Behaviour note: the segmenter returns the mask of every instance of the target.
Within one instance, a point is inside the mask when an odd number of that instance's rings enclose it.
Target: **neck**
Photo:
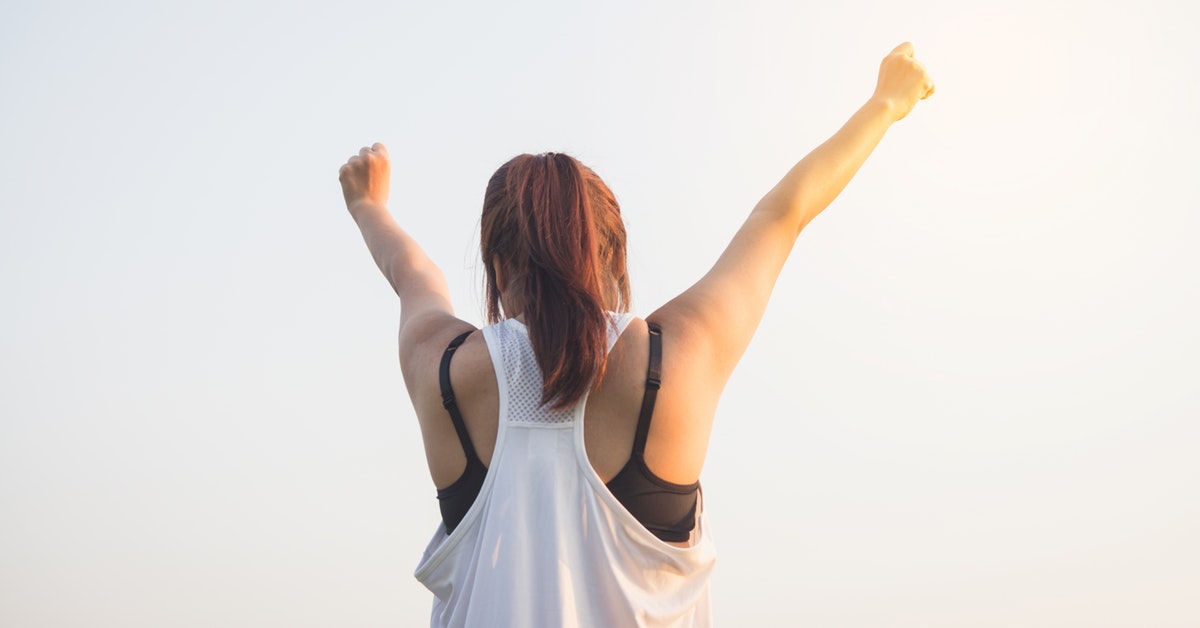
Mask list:
[[[500,296],[500,302],[503,312],[504,318],[516,318],[525,323],[523,297],[517,289],[514,281],[502,290]],[[609,311],[616,311],[618,303],[618,289],[616,283],[612,282],[606,288],[603,295],[605,309]]]
[[[502,291],[500,298],[500,302],[503,312],[505,318],[516,318],[524,323],[524,317],[522,316],[524,309],[524,304],[523,299],[519,293],[510,286],[506,290]]]

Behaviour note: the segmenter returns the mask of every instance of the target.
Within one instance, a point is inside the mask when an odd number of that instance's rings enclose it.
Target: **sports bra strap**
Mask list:
[[[645,389],[632,451],[633,455],[640,457],[644,455],[651,419],[661,381],[662,340],[661,328],[658,324],[648,322],[649,336],[649,359]]]
[[[439,381],[443,405],[449,412],[452,422],[469,463],[473,460],[478,460],[477,456],[454,395],[450,380],[450,365],[452,357],[458,348],[474,330],[469,330],[454,338],[446,348],[441,361],[439,371]]]

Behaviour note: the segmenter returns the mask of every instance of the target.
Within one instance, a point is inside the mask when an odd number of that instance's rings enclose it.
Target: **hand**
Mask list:
[[[375,143],[370,148],[364,147],[355,155],[349,158],[346,164],[339,169],[339,178],[348,210],[353,212],[356,206],[363,203],[386,206],[390,189],[390,162],[386,147],[381,143]]]
[[[881,64],[876,88],[872,99],[886,103],[892,111],[896,122],[909,114],[918,102],[934,94],[934,85],[924,66],[913,57],[914,51],[912,44],[907,41],[898,46],[884,58]]]

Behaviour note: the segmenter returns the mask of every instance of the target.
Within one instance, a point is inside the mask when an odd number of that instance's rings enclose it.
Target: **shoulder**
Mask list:
[[[417,318],[403,322],[399,334],[399,359],[405,384],[419,417],[426,414],[425,407],[436,401],[440,408],[439,367],[443,356],[451,341],[461,334],[471,332],[456,351],[451,365],[457,370],[461,363],[473,361],[473,357],[481,352],[486,356],[487,351],[481,334],[476,327],[449,314]]]
[[[616,385],[608,388],[633,392],[640,391],[645,378],[649,355],[648,330],[646,320],[632,316],[609,353],[606,364],[604,381]]]
[[[488,348],[483,329],[473,329],[462,332],[470,331],[470,333],[454,353],[450,366],[450,377],[456,396],[463,396],[493,391],[496,387],[496,377],[493,367],[492,357]],[[439,356],[439,361],[444,354],[445,346]]]

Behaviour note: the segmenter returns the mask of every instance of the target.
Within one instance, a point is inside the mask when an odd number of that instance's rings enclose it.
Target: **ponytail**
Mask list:
[[[607,355],[607,330],[612,323],[608,310],[627,311],[630,291],[625,270],[625,231],[614,196],[593,172],[566,154],[549,153],[540,156],[520,155],[500,168],[489,183],[481,226],[481,250],[488,275],[487,294],[489,322],[502,320],[499,288],[493,263],[499,259],[513,290],[518,294],[533,350],[543,376],[542,402],[561,409],[575,404],[604,374]]]

